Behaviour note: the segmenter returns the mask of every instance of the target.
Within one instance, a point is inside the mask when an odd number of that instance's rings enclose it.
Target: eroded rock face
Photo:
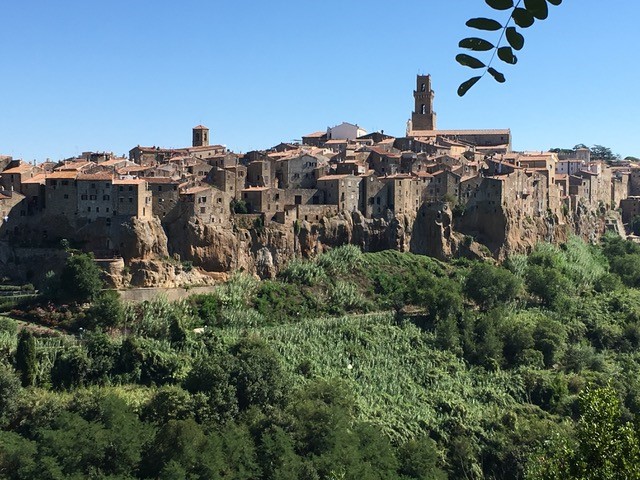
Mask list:
[[[588,241],[595,241],[609,228],[619,225],[619,216],[616,211],[591,209],[584,205],[577,205],[575,212],[559,217],[551,214],[535,218],[524,215],[517,208],[499,207],[491,215],[469,212],[456,219],[448,203],[424,204],[415,215],[391,215],[387,218],[366,219],[360,212],[343,213],[313,224],[303,221],[293,225],[273,223],[263,226],[259,222],[246,228],[230,225],[205,224],[196,219],[178,218],[164,225],[157,219],[135,219],[115,225],[97,224],[73,232],[59,224],[55,233],[84,242],[88,249],[96,251],[108,241],[124,260],[103,258],[106,281],[113,287],[169,287],[210,284],[225,278],[228,273],[241,269],[262,278],[274,278],[291,258],[311,258],[329,249],[346,244],[358,245],[363,251],[378,251],[392,249],[427,255],[444,260],[454,257],[483,258],[490,256],[500,260],[512,253],[526,253],[541,241],[557,243],[566,241],[569,235],[576,234]],[[63,250],[53,249],[16,248],[0,243],[0,274],[14,276],[19,271],[24,281],[36,281],[40,278],[34,272],[59,269],[64,262]]]

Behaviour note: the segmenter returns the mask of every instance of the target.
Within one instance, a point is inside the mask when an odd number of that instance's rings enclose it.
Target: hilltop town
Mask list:
[[[562,154],[550,152],[513,152],[511,130],[437,130],[430,76],[419,75],[413,93],[415,106],[404,137],[398,138],[379,132],[368,133],[358,125],[345,123],[303,136],[300,143],[281,143],[265,150],[238,154],[212,142],[212,134],[203,124],[193,128],[191,146],[177,149],[135,146],[126,158],[109,153],[86,152],[78,157],[36,165],[0,156],[0,208],[1,212],[0,241],[4,247],[2,267],[13,274],[26,255],[37,260],[39,268],[23,274],[37,277],[44,264],[54,261],[43,250],[57,247],[63,238],[94,254],[116,278],[118,269],[128,274],[112,282],[117,286],[169,284],[178,277],[159,273],[158,261],[173,264],[197,266],[204,275],[242,268],[270,277],[291,257],[312,255],[329,246],[350,242],[370,250],[393,248],[443,257],[466,255],[503,257],[511,252],[528,250],[538,240],[556,241],[575,233],[593,241],[607,229],[625,236],[625,227],[640,211],[640,167],[623,161],[613,166],[592,157],[587,147]]]

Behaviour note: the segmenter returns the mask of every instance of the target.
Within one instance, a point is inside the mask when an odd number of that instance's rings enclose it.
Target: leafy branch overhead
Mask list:
[[[464,53],[456,55],[456,61],[462,65],[477,70],[484,69],[484,72],[465,81],[458,87],[458,95],[463,96],[488,72],[498,83],[503,83],[507,80],[502,73],[491,66],[496,56],[503,62],[510,65],[516,65],[518,58],[513,51],[519,51],[524,47],[525,39],[517,27],[524,29],[531,27],[536,21],[545,20],[549,13],[549,4],[556,6],[561,4],[563,0],[518,0],[514,5],[514,0],[484,0],[490,7],[497,11],[511,10],[511,14],[504,25],[496,20],[489,18],[473,18],[467,21],[466,25],[470,28],[486,32],[500,32],[498,40],[495,44],[485,39],[477,37],[469,37],[459,41],[459,47],[474,52],[492,52],[489,61],[485,63],[474,56]],[[506,37],[506,45],[502,43]]]

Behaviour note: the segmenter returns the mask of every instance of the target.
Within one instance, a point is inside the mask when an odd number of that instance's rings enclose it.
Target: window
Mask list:
[[[63,180],[62,183],[63,186],[67,186],[69,184],[68,180]]]
[[[103,200],[106,201],[110,200],[110,196],[108,195],[103,195]]]
[[[129,186],[128,189],[128,191],[133,191],[133,186]]]
[[[109,189],[111,186],[111,184],[109,183],[105,183],[105,188]]]
[[[129,197],[129,203],[133,203],[133,198],[131,197]]]
[[[427,84],[423,83],[421,85],[421,91],[424,92],[426,91],[426,85]]]
[[[99,207],[96,207],[96,212],[99,213],[100,209],[99,211]]]
[[[421,114],[426,114],[426,106],[427,105],[423,104],[421,106]]]
[[[162,186],[160,185],[158,185],[158,192],[162,192]]]
[[[89,198],[91,200],[96,200],[97,198],[97,196],[95,195],[90,195]]]
[[[91,188],[94,189],[96,188],[96,184],[95,183],[91,183]]]
[[[119,191],[123,191],[124,189],[124,187],[123,186],[119,186]]]
[[[70,198],[69,197],[69,195],[68,194],[64,194],[63,198],[66,199]]]
[[[87,211],[90,212],[91,212],[91,207],[87,207]]]
[[[122,203],[123,203],[124,199],[123,197],[119,197],[119,202]]]
[[[106,207],[106,213],[109,213],[110,209],[109,207]]]
[[[81,195],[81,200],[87,200],[87,198],[88,198],[86,194],[85,195]]]
[[[200,207],[200,212],[201,214],[205,214],[206,212],[206,207],[202,206],[204,207]]]

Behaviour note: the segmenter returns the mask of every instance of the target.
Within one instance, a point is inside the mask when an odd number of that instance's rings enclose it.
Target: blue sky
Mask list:
[[[211,129],[212,140],[238,151],[265,148],[348,120],[370,131],[384,129],[387,134],[403,135],[412,107],[412,93],[417,72],[432,73],[438,128],[511,128],[516,150],[541,150],[557,146],[602,144],[625,156],[640,156],[639,122],[640,98],[638,53],[631,47],[640,14],[640,2],[625,0],[568,0],[551,9],[550,18],[526,31],[526,44],[517,66],[497,66],[508,78],[503,86],[485,78],[462,99],[456,96],[456,87],[474,73],[456,64],[457,41],[474,33],[463,25],[470,17],[494,15],[482,0],[309,1],[131,0],[72,0],[42,1],[5,1],[0,8],[0,153],[28,160],[61,159],[89,150],[106,150],[121,154],[138,144],[178,147],[190,144],[192,126],[202,123]]]

